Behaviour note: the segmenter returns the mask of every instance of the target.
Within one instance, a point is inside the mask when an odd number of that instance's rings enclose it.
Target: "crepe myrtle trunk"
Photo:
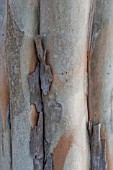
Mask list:
[[[14,0],[0,0],[0,170],[91,170],[113,170],[113,164],[112,160],[113,154],[113,95],[112,80],[113,64],[112,49],[113,30],[112,26],[113,14],[112,10],[113,2],[110,0],[57,0],[26,0],[22,1]]]

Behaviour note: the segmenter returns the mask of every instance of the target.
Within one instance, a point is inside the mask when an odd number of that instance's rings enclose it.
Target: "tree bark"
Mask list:
[[[112,119],[113,121],[112,104],[113,93],[112,91],[113,87],[112,83],[113,79],[112,77],[113,71],[113,55],[112,57],[113,52],[112,48],[113,40],[113,26],[112,22],[113,18],[113,13],[112,11],[113,1],[97,0],[96,3],[96,8],[94,20],[92,37],[91,50],[91,54],[89,64],[90,69],[89,74],[89,112],[91,116],[92,117],[90,117],[94,125],[100,123],[101,123],[101,138],[105,140],[106,142],[106,148],[107,164],[107,168],[108,170],[112,170],[113,168],[113,160],[112,162],[113,154],[113,145],[112,147],[113,139],[113,132],[112,134],[113,128],[112,124],[113,126]]]
[[[49,167],[49,158],[52,153],[53,159],[53,170],[63,169],[67,170],[68,169],[89,169],[89,150],[87,128],[86,124],[88,120],[87,106],[86,99],[85,84],[87,72],[87,35],[88,23],[90,4],[88,0],[82,1],[73,0],[69,1],[65,0],[55,0],[54,2],[50,0],[42,0],[40,4],[40,35],[45,38],[44,44],[48,52],[48,56],[47,60],[52,69],[53,76],[53,80],[49,95],[43,97],[44,106],[45,124],[45,139],[49,148],[45,147],[45,151],[46,161]],[[82,126],[79,125],[82,124]]]
[[[113,87],[112,83],[113,63],[112,51],[113,28],[112,24],[113,14],[112,10],[113,2],[104,0],[69,0],[26,0],[22,1],[14,0],[0,0],[0,170],[78,170],[113,170],[113,165],[112,161],[113,153],[113,100]]]

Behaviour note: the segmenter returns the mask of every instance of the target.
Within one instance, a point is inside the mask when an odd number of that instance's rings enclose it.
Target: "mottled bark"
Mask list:
[[[7,1],[5,0],[0,0],[0,169],[6,169],[10,170],[11,166],[11,155],[10,138],[10,123],[9,118],[10,114],[9,107],[9,92],[8,79],[7,75],[6,60],[6,56],[5,45],[6,37],[7,19]]]
[[[32,123],[33,123],[32,118],[36,111],[34,107],[31,105],[30,107],[30,95],[28,83],[28,77],[29,73],[33,72],[35,68],[36,62],[36,53],[35,49],[34,38],[37,33],[37,27],[38,23],[37,18],[38,5],[37,2],[10,0],[7,3],[7,34],[6,43],[7,61],[7,65],[9,81],[10,91],[10,104],[11,126],[11,135],[12,153],[11,157],[12,161],[12,169],[15,170],[32,170],[33,168],[33,160],[30,154],[30,146],[29,146],[31,130]]]
[[[113,78],[113,52],[112,48],[113,40],[113,14],[112,10],[113,4],[112,0],[37,0],[0,0],[0,170],[64,170],[86,170],[90,169],[95,170],[113,170],[113,163],[112,159],[113,155],[113,84],[112,82]]]
[[[94,125],[101,123],[101,138],[106,141],[106,150],[107,168],[108,170],[112,170],[113,168],[113,160],[112,162],[113,154],[113,146],[112,119],[112,100],[113,82],[112,84],[113,78],[113,27],[113,11],[112,9],[113,5],[113,1],[109,0],[110,1],[102,0],[97,0],[96,3],[96,7],[94,20],[93,27],[92,37],[91,50],[89,65],[90,69],[89,70],[89,109],[90,117]]]
[[[66,0],[55,0],[54,2],[51,0],[42,0],[40,6],[40,34],[45,40],[44,44],[49,54],[47,60],[52,69],[53,75],[53,80],[49,95],[43,97],[45,118],[45,138],[47,145],[45,149],[45,154],[47,161],[52,153],[53,157],[53,170],[64,169],[66,170],[71,169],[71,170],[75,169],[79,170],[84,169],[89,169],[89,150],[88,143],[87,126],[86,126],[88,114],[87,112],[87,108],[85,88],[85,82],[87,71],[87,39],[88,23],[90,3],[88,0],[83,1],[73,0],[70,1]],[[63,142],[64,147],[62,145]],[[61,148],[63,147],[63,151]]]

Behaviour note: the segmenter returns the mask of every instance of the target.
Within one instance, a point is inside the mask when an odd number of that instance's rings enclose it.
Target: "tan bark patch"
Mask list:
[[[33,73],[36,67],[36,65],[38,61],[37,60],[37,56],[35,46],[33,41],[32,41],[29,43],[30,55],[29,61],[30,59],[29,63],[30,67],[29,65],[29,72],[30,74]]]
[[[113,155],[110,155],[109,150],[109,140],[107,136],[107,132],[106,131],[102,129],[101,134],[101,138],[102,138],[106,140],[106,156],[107,164],[107,168],[108,170],[112,170],[112,166],[113,166],[112,164],[113,160],[112,162],[113,156]]]
[[[7,113],[7,108],[9,101],[9,92],[7,79],[5,70],[3,70],[2,69],[2,73],[0,75],[1,75],[0,86],[0,102],[3,115],[4,125],[4,131],[6,128],[7,115],[6,111]],[[3,72],[4,71],[4,74]]]
[[[53,153],[53,169],[56,170],[63,170],[64,164],[69,151],[73,143],[74,139],[72,135],[65,134],[63,135],[62,135],[56,147],[54,148]]]
[[[31,114],[30,112],[31,119],[31,123],[32,127],[33,127],[37,126],[39,115],[37,111],[36,112],[36,108],[35,105],[31,104]]]

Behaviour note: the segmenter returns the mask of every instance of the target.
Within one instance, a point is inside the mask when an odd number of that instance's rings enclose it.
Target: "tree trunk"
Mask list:
[[[104,0],[54,0],[26,0],[22,1],[14,0],[0,0],[0,91],[0,170],[78,170],[113,170],[113,165],[112,161],[113,153],[113,100],[112,74],[113,72],[112,45],[113,33],[112,22],[113,14],[112,10],[113,2]]]

